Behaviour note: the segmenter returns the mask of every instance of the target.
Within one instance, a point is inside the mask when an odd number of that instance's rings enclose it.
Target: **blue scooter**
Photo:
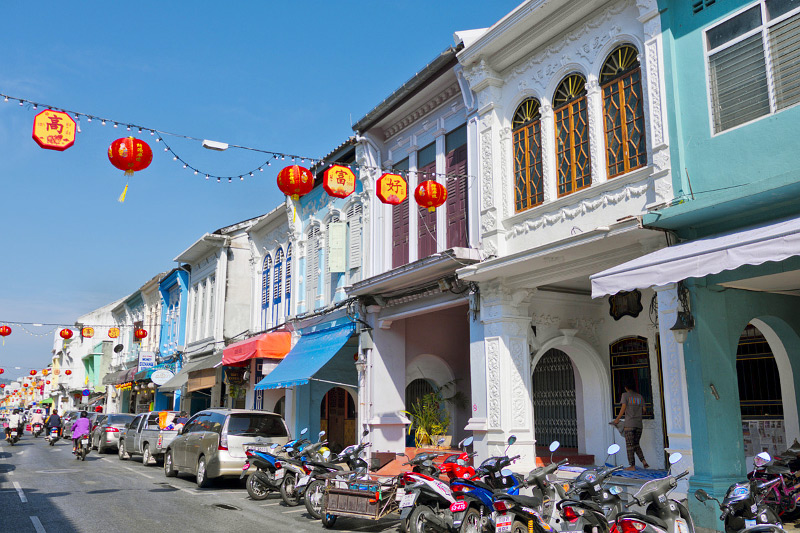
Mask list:
[[[270,492],[279,490],[281,485],[284,472],[281,461],[284,457],[282,453],[288,449],[300,449],[309,442],[304,438],[298,438],[282,446],[276,443],[267,448],[254,445],[250,446],[245,445],[246,460],[241,473],[240,479],[248,475],[246,484],[247,492],[253,500],[263,500],[267,498]],[[301,437],[307,433],[308,429],[304,428],[300,433]],[[253,472],[249,471],[253,467],[257,469]]]

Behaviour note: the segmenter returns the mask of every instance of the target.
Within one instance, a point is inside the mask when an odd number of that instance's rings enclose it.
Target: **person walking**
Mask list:
[[[643,397],[637,392],[635,383],[631,382],[627,382],[624,386],[625,391],[621,396],[621,408],[619,413],[615,420],[609,423],[615,426],[619,424],[623,416],[625,417],[623,428],[626,442],[626,448],[629,464],[626,470],[635,470],[635,456],[639,457],[645,469],[649,468],[640,445],[640,441],[643,429],[642,417],[645,412],[645,402]]]

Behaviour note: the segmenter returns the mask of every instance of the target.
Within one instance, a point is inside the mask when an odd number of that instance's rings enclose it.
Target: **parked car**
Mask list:
[[[71,429],[72,425],[80,414],[80,411],[70,410],[65,413],[62,417],[62,437],[66,439],[71,438],[72,431]]]
[[[284,420],[280,415],[264,411],[233,409],[207,409],[192,416],[178,435],[165,450],[164,469],[166,477],[174,477],[180,472],[196,475],[198,486],[202,488],[208,487],[214,478],[225,476],[240,476],[246,457],[243,445],[247,443],[257,443],[261,445],[268,445],[272,443],[286,444],[289,434]]]
[[[148,413],[143,413],[139,415],[125,427],[119,438],[118,453],[120,459],[124,460],[134,455],[142,455],[145,467],[161,460],[167,447],[178,434],[178,430],[162,430],[159,425],[159,419],[160,413],[171,413],[177,417],[179,411],[155,411]]]
[[[97,449],[99,453],[103,453],[109,450],[118,448],[119,437],[124,429],[125,425],[131,422],[136,416],[132,414],[107,414],[97,425],[93,431],[91,443]]]

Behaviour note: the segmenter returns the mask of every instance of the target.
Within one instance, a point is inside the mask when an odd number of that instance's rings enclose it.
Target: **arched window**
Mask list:
[[[654,419],[653,406],[653,399],[651,381],[648,342],[646,338],[637,336],[631,336],[620,339],[610,344],[610,364],[612,379],[612,403],[613,409],[612,416],[616,418],[621,408],[620,400],[626,385],[635,387],[637,392],[645,399],[645,410],[643,418]]]
[[[602,88],[608,177],[611,178],[644,166],[646,162],[646,148],[641,73],[637,49],[630,45],[623,45],[614,50],[609,56],[603,66],[600,75],[600,81]]]
[[[539,101],[531,98],[522,102],[517,109],[512,121],[513,135],[515,193],[515,211],[520,212],[540,204],[544,201],[540,109]]]
[[[285,316],[288,317],[291,313],[291,293],[292,271],[292,246],[290,242],[287,248],[286,258],[285,291]]]
[[[307,232],[306,253],[306,274],[305,278],[306,296],[306,300],[305,311],[311,311],[317,307],[317,301],[320,265],[320,249],[319,226],[314,224]]]
[[[272,322],[274,326],[280,323],[280,309],[282,300],[283,286],[283,249],[279,247],[277,253],[276,251],[273,279],[273,290],[272,313]]]
[[[362,204],[352,204],[347,210],[346,214],[348,230],[348,263],[347,268],[350,284],[360,280],[361,265],[362,257],[361,251],[362,247]]]
[[[264,259],[262,271],[262,279],[261,320],[262,329],[267,329],[269,327],[269,310],[271,299],[270,282],[271,278],[270,278],[272,262],[271,256],[267,254]]]
[[[574,73],[567,76],[559,85],[554,96],[553,103],[554,107],[557,150],[557,162],[558,196],[563,196],[587,187],[591,185],[591,169],[587,102],[586,93],[586,79],[580,74]]]
[[[738,342],[736,362],[741,416],[743,421],[760,420],[783,420],[783,405],[779,371],[772,351],[767,340],[760,331],[752,324],[748,324]]]

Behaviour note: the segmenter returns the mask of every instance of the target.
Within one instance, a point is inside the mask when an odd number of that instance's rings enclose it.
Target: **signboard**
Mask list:
[[[162,385],[174,377],[174,373],[165,369],[161,369],[154,372],[153,373],[150,378],[152,382],[159,386]]]
[[[144,352],[139,352],[137,373],[138,372],[145,369],[151,368],[155,366],[155,352],[146,352],[142,351]]]
[[[328,224],[328,250],[329,272],[334,273],[343,273],[346,269],[346,223],[342,222],[334,222]]]
[[[40,112],[34,119],[33,132],[32,136],[39,146],[43,148],[59,151],[65,150],[73,145],[75,140],[76,123],[67,113],[50,109]]]

